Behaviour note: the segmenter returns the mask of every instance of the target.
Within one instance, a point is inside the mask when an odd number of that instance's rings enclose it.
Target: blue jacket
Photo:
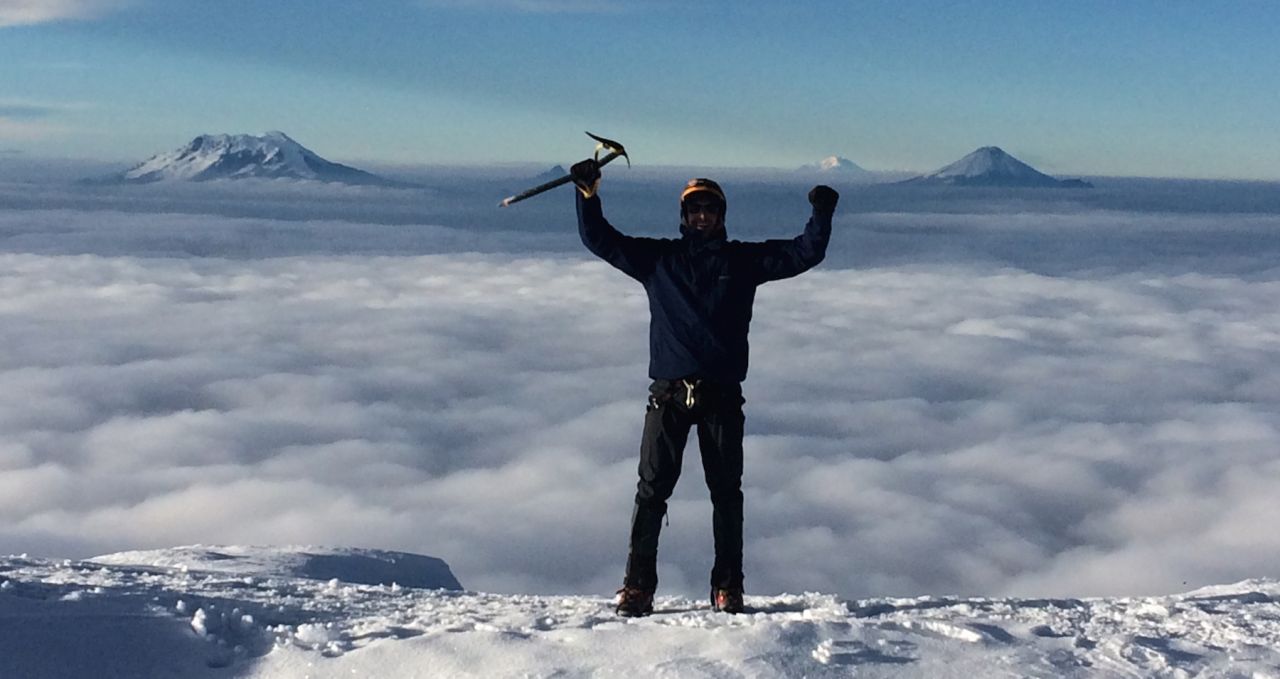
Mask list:
[[[576,190],[580,238],[591,252],[645,285],[651,314],[649,375],[653,379],[700,379],[733,385],[746,379],[748,363],[748,334],[756,288],[765,282],[793,277],[823,261],[830,236],[832,213],[814,211],[802,234],[793,239],[744,242],[720,239],[706,240],[687,234],[681,239],[657,239],[626,236],[615,229],[604,217],[599,196],[586,199]]]

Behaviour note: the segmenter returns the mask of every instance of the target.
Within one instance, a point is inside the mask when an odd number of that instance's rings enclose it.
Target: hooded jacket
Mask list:
[[[604,217],[599,196],[585,198],[576,191],[580,238],[589,251],[644,285],[651,311],[649,376],[653,379],[700,379],[715,383],[736,384],[745,380],[748,366],[748,334],[756,288],[763,283],[795,276],[822,262],[830,237],[832,212],[815,209],[802,234],[792,239],[745,242],[727,240],[723,231],[709,240],[686,231],[680,239],[635,238],[618,232]]]

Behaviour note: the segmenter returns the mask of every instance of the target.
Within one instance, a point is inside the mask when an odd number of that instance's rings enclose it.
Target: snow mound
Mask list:
[[[354,168],[326,160],[280,131],[271,131],[259,136],[240,134],[200,135],[183,147],[153,156],[110,180],[127,183],[148,183],[166,181],[200,181],[254,178],[304,180],[396,187],[409,186]]]
[[[190,572],[216,573],[241,576],[299,578],[369,585],[396,585],[406,587],[462,590],[461,585],[443,560],[429,556],[382,550],[309,546],[270,547],[250,546],[215,546],[193,545],[158,550],[122,552],[92,558],[88,562],[118,566],[131,566]]]
[[[1235,599],[1248,598],[1263,599],[1267,598],[1280,601],[1280,581],[1265,579],[1249,579],[1232,584],[1208,586],[1186,593],[1186,598],[1200,601],[1215,599]]]

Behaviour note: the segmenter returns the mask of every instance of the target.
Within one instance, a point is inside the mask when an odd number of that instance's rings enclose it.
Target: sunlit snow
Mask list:
[[[326,550],[336,564],[351,556],[352,580],[339,571],[328,581],[288,570],[310,555],[290,550],[252,549],[253,559],[213,570],[155,563],[189,559],[192,547],[173,553],[153,552],[132,566],[128,555],[77,562],[12,557],[0,559],[0,654],[8,676],[53,677],[199,676],[274,677],[352,676],[441,677],[663,676],[672,677],[769,676],[788,677],[1002,677],[1273,676],[1280,661],[1280,582],[1250,581],[1170,596],[1116,599],[935,597],[849,599],[818,593],[747,596],[745,615],[715,613],[704,600],[659,596],[652,617],[618,619],[607,596],[527,596],[403,587],[397,584],[361,584],[363,554]],[[205,547],[212,554],[244,553],[236,547]],[[406,564],[424,558],[399,554]]]

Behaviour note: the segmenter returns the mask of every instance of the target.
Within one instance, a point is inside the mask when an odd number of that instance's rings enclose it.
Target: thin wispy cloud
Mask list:
[[[419,5],[432,8],[474,10],[501,10],[525,13],[615,13],[629,11],[637,7],[636,3],[622,0],[417,0]]]
[[[68,114],[73,114],[94,108],[93,104],[81,101],[65,101],[55,102],[17,98],[0,98],[0,120],[5,120],[13,124],[26,124],[36,128],[42,125],[51,129],[53,124],[49,121]]]
[[[96,104],[86,101],[59,101],[24,99],[13,99],[13,97],[0,97],[0,118],[7,118],[11,120],[42,120],[59,117],[63,115],[79,113],[96,108]]]
[[[11,103],[0,100],[0,118],[31,120],[45,118],[56,114],[60,108],[44,105],[20,103]]]
[[[40,24],[59,21],[95,19],[133,4],[137,0],[0,0],[0,27]]]
[[[66,129],[62,126],[47,122],[42,116],[28,117],[23,116],[11,117],[0,114],[0,140],[11,141],[30,141],[46,139],[65,133]]]

